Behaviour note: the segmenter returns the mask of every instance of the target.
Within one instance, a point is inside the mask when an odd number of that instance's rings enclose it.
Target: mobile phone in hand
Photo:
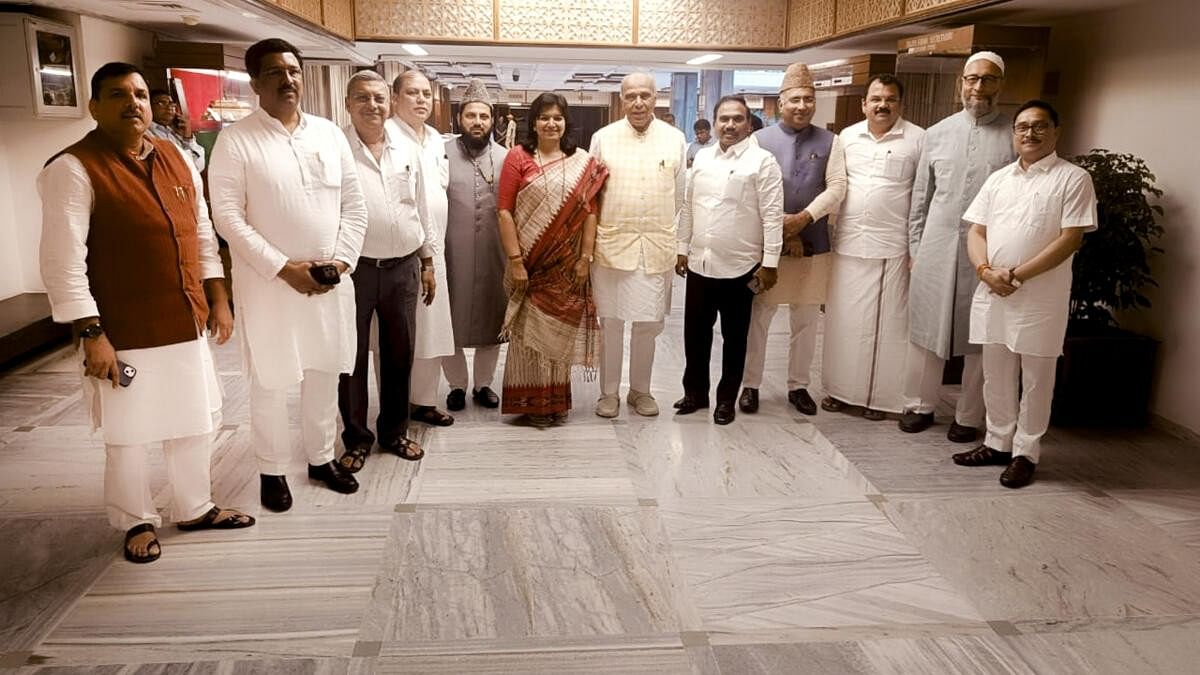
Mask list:
[[[764,289],[761,279],[757,275],[753,275],[747,285],[747,286],[754,295],[760,294]]]
[[[117,364],[119,372],[118,384],[123,387],[129,387],[137,373],[137,369],[134,367],[118,359]]]
[[[340,283],[340,275],[337,268],[334,264],[324,264],[322,265],[314,265],[309,268],[310,274],[317,283],[324,285],[335,285]]]

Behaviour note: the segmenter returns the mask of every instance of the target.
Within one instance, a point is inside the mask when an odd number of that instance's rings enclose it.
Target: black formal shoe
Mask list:
[[[806,415],[817,415],[817,406],[805,388],[800,388],[788,392],[788,400],[797,410]]]
[[[260,474],[260,501],[263,507],[275,512],[284,512],[292,508],[293,500],[285,475],[274,475]]]
[[[920,413],[906,410],[902,415],[898,423],[900,430],[909,433],[919,433],[929,428],[934,422],[934,417],[933,413]]]
[[[691,414],[700,409],[705,409],[709,407],[708,399],[702,400],[686,394],[673,404],[679,415],[684,415]]]
[[[473,400],[478,404],[484,407],[493,409],[499,407],[500,403],[500,397],[490,388],[485,386],[473,391],[472,396]]]
[[[1036,464],[1024,456],[1017,456],[1010,462],[1005,470],[1001,475],[999,481],[1004,487],[1011,488],[1020,488],[1029,485],[1033,480]]]
[[[759,408],[759,393],[757,388],[752,388],[744,387],[738,401],[738,406],[742,412],[750,414],[756,413]],[[718,412],[720,409],[720,404],[718,404]],[[731,415],[730,420],[733,420]]]
[[[310,480],[324,482],[329,489],[344,494],[352,494],[358,490],[359,484],[353,475],[343,470],[334,461],[318,466],[308,465],[308,476]]]
[[[1007,465],[1012,459],[1012,452],[1001,452],[985,445],[981,445],[969,451],[953,454],[952,459],[956,464],[965,466]]]
[[[978,430],[973,427],[966,426],[953,422],[950,426],[947,432],[947,439],[956,443],[967,443],[974,442],[978,436]]]
[[[421,422],[435,426],[451,426],[454,422],[454,417],[438,410],[433,406],[415,406],[410,415],[410,420]]]
[[[733,401],[723,401],[717,403],[714,411],[713,418],[714,422],[719,425],[726,425],[731,423],[735,418],[735,413]]]
[[[464,389],[454,388],[448,393],[446,400],[446,406],[448,410],[455,411],[460,411],[465,408],[466,394]]]

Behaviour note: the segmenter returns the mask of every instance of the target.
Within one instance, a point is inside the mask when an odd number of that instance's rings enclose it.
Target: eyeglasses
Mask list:
[[[1018,135],[1024,135],[1031,132],[1039,136],[1044,134],[1053,127],[1050,123],[1042,122],[1032,124],[1021,123],[1013,126],[1014,132]]]
[[[998,76],[990,75],[979,76],[971,74],[962,76],[963,82],[971,86],[981,83],[988,86],[993,86],[1000,82],[1003,78]]]

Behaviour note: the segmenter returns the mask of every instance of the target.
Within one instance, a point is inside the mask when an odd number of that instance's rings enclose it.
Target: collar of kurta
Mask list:
[[[964,108],[961,113],[971,126],[986,126],[991,124],[999,118],[1000,114],[998,105],[993,111],[985,115],[978,117],[975,116],[969,111]]]
[[[110,137],[106,134],[97,126],[94,131],[96,135],[104,145],[115,153],[122,156],[131,156]],[[150,141],[143,137],[142,144],[139,154],[133,157],[140,161],[146,160],[155,150],[155,146]]]
[[[305,129],[307,125],[306,115],[301,110],[299,113],[300,117],[300,121],[295,130],[290,132],[286,128],[280,121],[272,116],[260,107],[255,113],[263,124],[269,128],[280,132],[290,136],[298,133]]]
[[[362,140],[352,123],[343,128],[348,138],[352,140],[352,145],[364,148],[367,148],[367,144]],[[384,136],[385,146],[391,149],[395,149],[399,147],[400,139],[396,138],[395,134],[385,122],[384,127]]]
[[[440,137],[439,132],[434,128],[428,124],[424,124],[424,141],[418,139],[416,133],[408,123],[399,118],[393,117],[394,122],[397,130],[415,143],[422,147],[429,144],[434,137]]]
[[[906,121],[902,118],[897,118],[897,120],[890,129],[877,139],[870,130],[869,124],[864,120],[862,129],[860,130],[859,135],[878,141],[893,136],[904,136],[905,131]]]
[[[658,120],[652,116],[650,121],[645,130],[639,132],[637,129],[632,126],[627,117],[622,118],[622,120],[629,131],[639,136],[645,135],[650,133],[655,125],[660,120]]]
[[[1015,174],[1029,174],[1034,172],[1045,173],[1049,172],[1057,163],[1059,159],[1056,151],[1052,151],[1051,153],[1034,163],[1029,165],[1028,169],[1022,169],[1020,158],[1013,165]]]
[[[717,152],[718,156],[740,158],[743,153],[750,147],[751,141],[751,135],[723,151],[718,145]]]

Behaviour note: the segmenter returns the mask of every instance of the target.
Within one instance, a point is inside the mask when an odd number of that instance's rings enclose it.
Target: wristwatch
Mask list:
[[[80,330],[79,334],[81,338],[93,339],[98,337],[105,333],[101,324],[97,322],[98,323],[92,323]]]

